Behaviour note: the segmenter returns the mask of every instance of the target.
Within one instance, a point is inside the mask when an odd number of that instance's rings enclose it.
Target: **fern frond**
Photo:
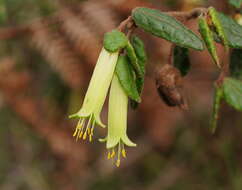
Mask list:
[[[32,24],[32,33],[31,40],[33,45],[40,51],[50,64],[54,70],[58,72],[62,78],[70,87],[75,88],[79,88],[82,84],[84,72],[82,67],[83,67],[79,58],[74,52],[71,46],[65,40],[58,31],[54,31],[49,28],[48,23],[42,21],[40,22],[36,22]]]

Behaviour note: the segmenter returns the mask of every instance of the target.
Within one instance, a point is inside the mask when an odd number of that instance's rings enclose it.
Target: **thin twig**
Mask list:
[[[174,43],[171,45],[169,57],[168,64],[172,65],[174,61],[174,54],[175,44]]]
[[[171,12],[167,12],[167,14],[176,18],[179,20],[183,21],[187,21],[189,20],[198,18],[201,14],[203,14],[207,12],[207,8],[196,8],[188,12],[176,12],[178,11]]]
[[[127,25],[131,22],[133,22],[132,19],[132,18],[130,15],[128,18],[121,22],[117,28],[118,30],[122,32],[126,29]]]

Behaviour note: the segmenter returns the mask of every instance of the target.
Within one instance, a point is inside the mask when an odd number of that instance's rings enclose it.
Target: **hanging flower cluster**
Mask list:
[[[101,142],[105,142],[108,150],[108,159],[115,159],[116,167],[120,166],[121,157],[125,158],[126,156],[125,146],[135,147],[136,145],[127,137],[127,115],[129,98],[134,101],[132,105],[137,107],[137,105],[140,101],[140,96],[142,89],[144,78],[144,66],[146,59],[143,42],[136,36],[131,37],[131,43],[125,35],[125,34],[117,30],[114,30],[105,34],[104,41],[104,45],[99,56],[97,63],[93,72],[92,77],[81,108],[78,112],[70,116],[70,118],[78,118],[79,120],[73,135],[77,140],[80,139],[92,141],[95,127],[97,125],[105,128],[106,126],[101,122],[100,115],[110,86],[108,113],[108,130],[106,138],[100,140]]]
[[[103,48],[100,54],[81,108],[77,113],[70,116],[70,118],[78,118],[79,120],[73,135],[77,140],[80,139],[92,141],[94,132],[94,127],[98,125],[104,128],[106,127],[102,122],[100,118],[100,114],[110,87],[108,118],[108,129],[106,138],[99,140],[106,143],[108,151],[108,159],[115,159],[116,165],[120,166],[121,157],[126,157],[125,145],[132,147],[137,146],[127,137],[127,122],[128,102],[134,110],[141,101],[141,94],[143,87],[145,71],[145,64],[147,60],[143,42],[136,36],[132,35],[132,28],[139,28],[148,33],[173,43],[170,50],[169,62],[157,70],[155,78],[156,82],[156,87],[161,97],[168,106],[178,106],[183,109],[187,109],[187,105],[181,89],[182,87],[182,77],[188,73],[190,66],[188,54],[188,48],[201,51],[204,50],[204,44],[208,51],[221,72],[216,84],[221,92],[215,94],[214,111],[211,124],[213,131],[215,131],[218,115],[219,105],[221,101],[216,101],[224,98],[233,107],[238,110],[242,110],[241,89],[241,81],[227,77],[229,67],[231,66],[231,71],[233,77],[238,77],[232,69],[238,67],[233,65],[234,61],[237,65],[237,60],[240,52],[233,51],[232,59],[231,65],[227,63],[222,63],[218,55],[216,47],[217,42],[222,44],[225,48],[227,55],[229,48],[241,48],[241,26],[232,19],[219,12],[213,7],[197,9],[182,15],[187,18],[199,18],[198,22],[199,30],[202,40],[188,28],[171,16],[172,13],[168,14],[152,9],[141,7],[133,9],[131,16],[119,24],[119,30],[114,30],[105,34],[103,44]],[[120,31],[126,31],[127,35]],[[233,33],[233,38],[229,35]]]

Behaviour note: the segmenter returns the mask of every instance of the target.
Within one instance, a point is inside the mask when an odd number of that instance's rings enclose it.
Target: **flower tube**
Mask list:
[[[103,48],[101,51],[90,82],[84,100],[83,104],[80,110],[76,113],[70,116],[70,118],[79,118],[78,125],[77,123],[76,129],[73,135],[77,139],[75,140],[81,139],[86,140],[89,136],[89,141],[92,141],[93,134],[94,128],[96,124],[102,127],[105,127],[100,118],[100,113],[102,109],[114,72],[118,57],[119,51],[112,53],[109,52]]]
[[[111,86],[109,100],[108,121],[108,134],[106,138],[105,139],[106,143],[106,147],[108,150],[108,159],[114,158],[116,154],[117,155],[116,164],[117,167],[119,167],[121,158],[120,159],[121,155],[125,158],[126,156],[126,152],[124,146],[129,146],[133,147],[137,145],[134,143],[128,138],[127,133],[127,121],[128,101],[128,97],[124,91],[120,83],[116,74],[114,74]]]

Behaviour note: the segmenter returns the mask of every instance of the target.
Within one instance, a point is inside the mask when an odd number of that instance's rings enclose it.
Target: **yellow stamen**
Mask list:
[[[92,135],[89,135],[89,142],[93,141],[92,140]]]
[[[120,160],[119,158],[116,162],[116,166],[119,167],[120,165]]]
[[[126,157],[126,152],[124,148],[122,150],[122,155],[125,159]]]
[[[81,122],[82,124],[81,120],[82,119],[79,120],[74,133],[73,132],[73,137],[75,137],[76,136],[78,132],[82,127]]]
[[[91,129],[89,128],[88,127],[87,132],[90,136],[91,133]]]
[[[75,137],[79,129],[76,127],[74,134],[73,132],[73,137]]]
[[[79,137],[81,140],[83,133],[83,131],[80,131]]]
[[[108,156],[107,159],[110,159],[111,158],[111,154],[112,153],[108,152]]]
[[[93,135],[94,131],[95,124],[95,120],[93,119],[91,127],[91,133],[90,131],[91,135]]]
[[[94,129],[94,128],[93,126],[91,130],[91,135],[95,134],[93,133]]]
[[[83,140],[85,140],[87,137],[87,132],[86,130],[83,136]]]
[[[114,148],[112,151],[111,157],[112,159],[115,155],[115,153]]]

